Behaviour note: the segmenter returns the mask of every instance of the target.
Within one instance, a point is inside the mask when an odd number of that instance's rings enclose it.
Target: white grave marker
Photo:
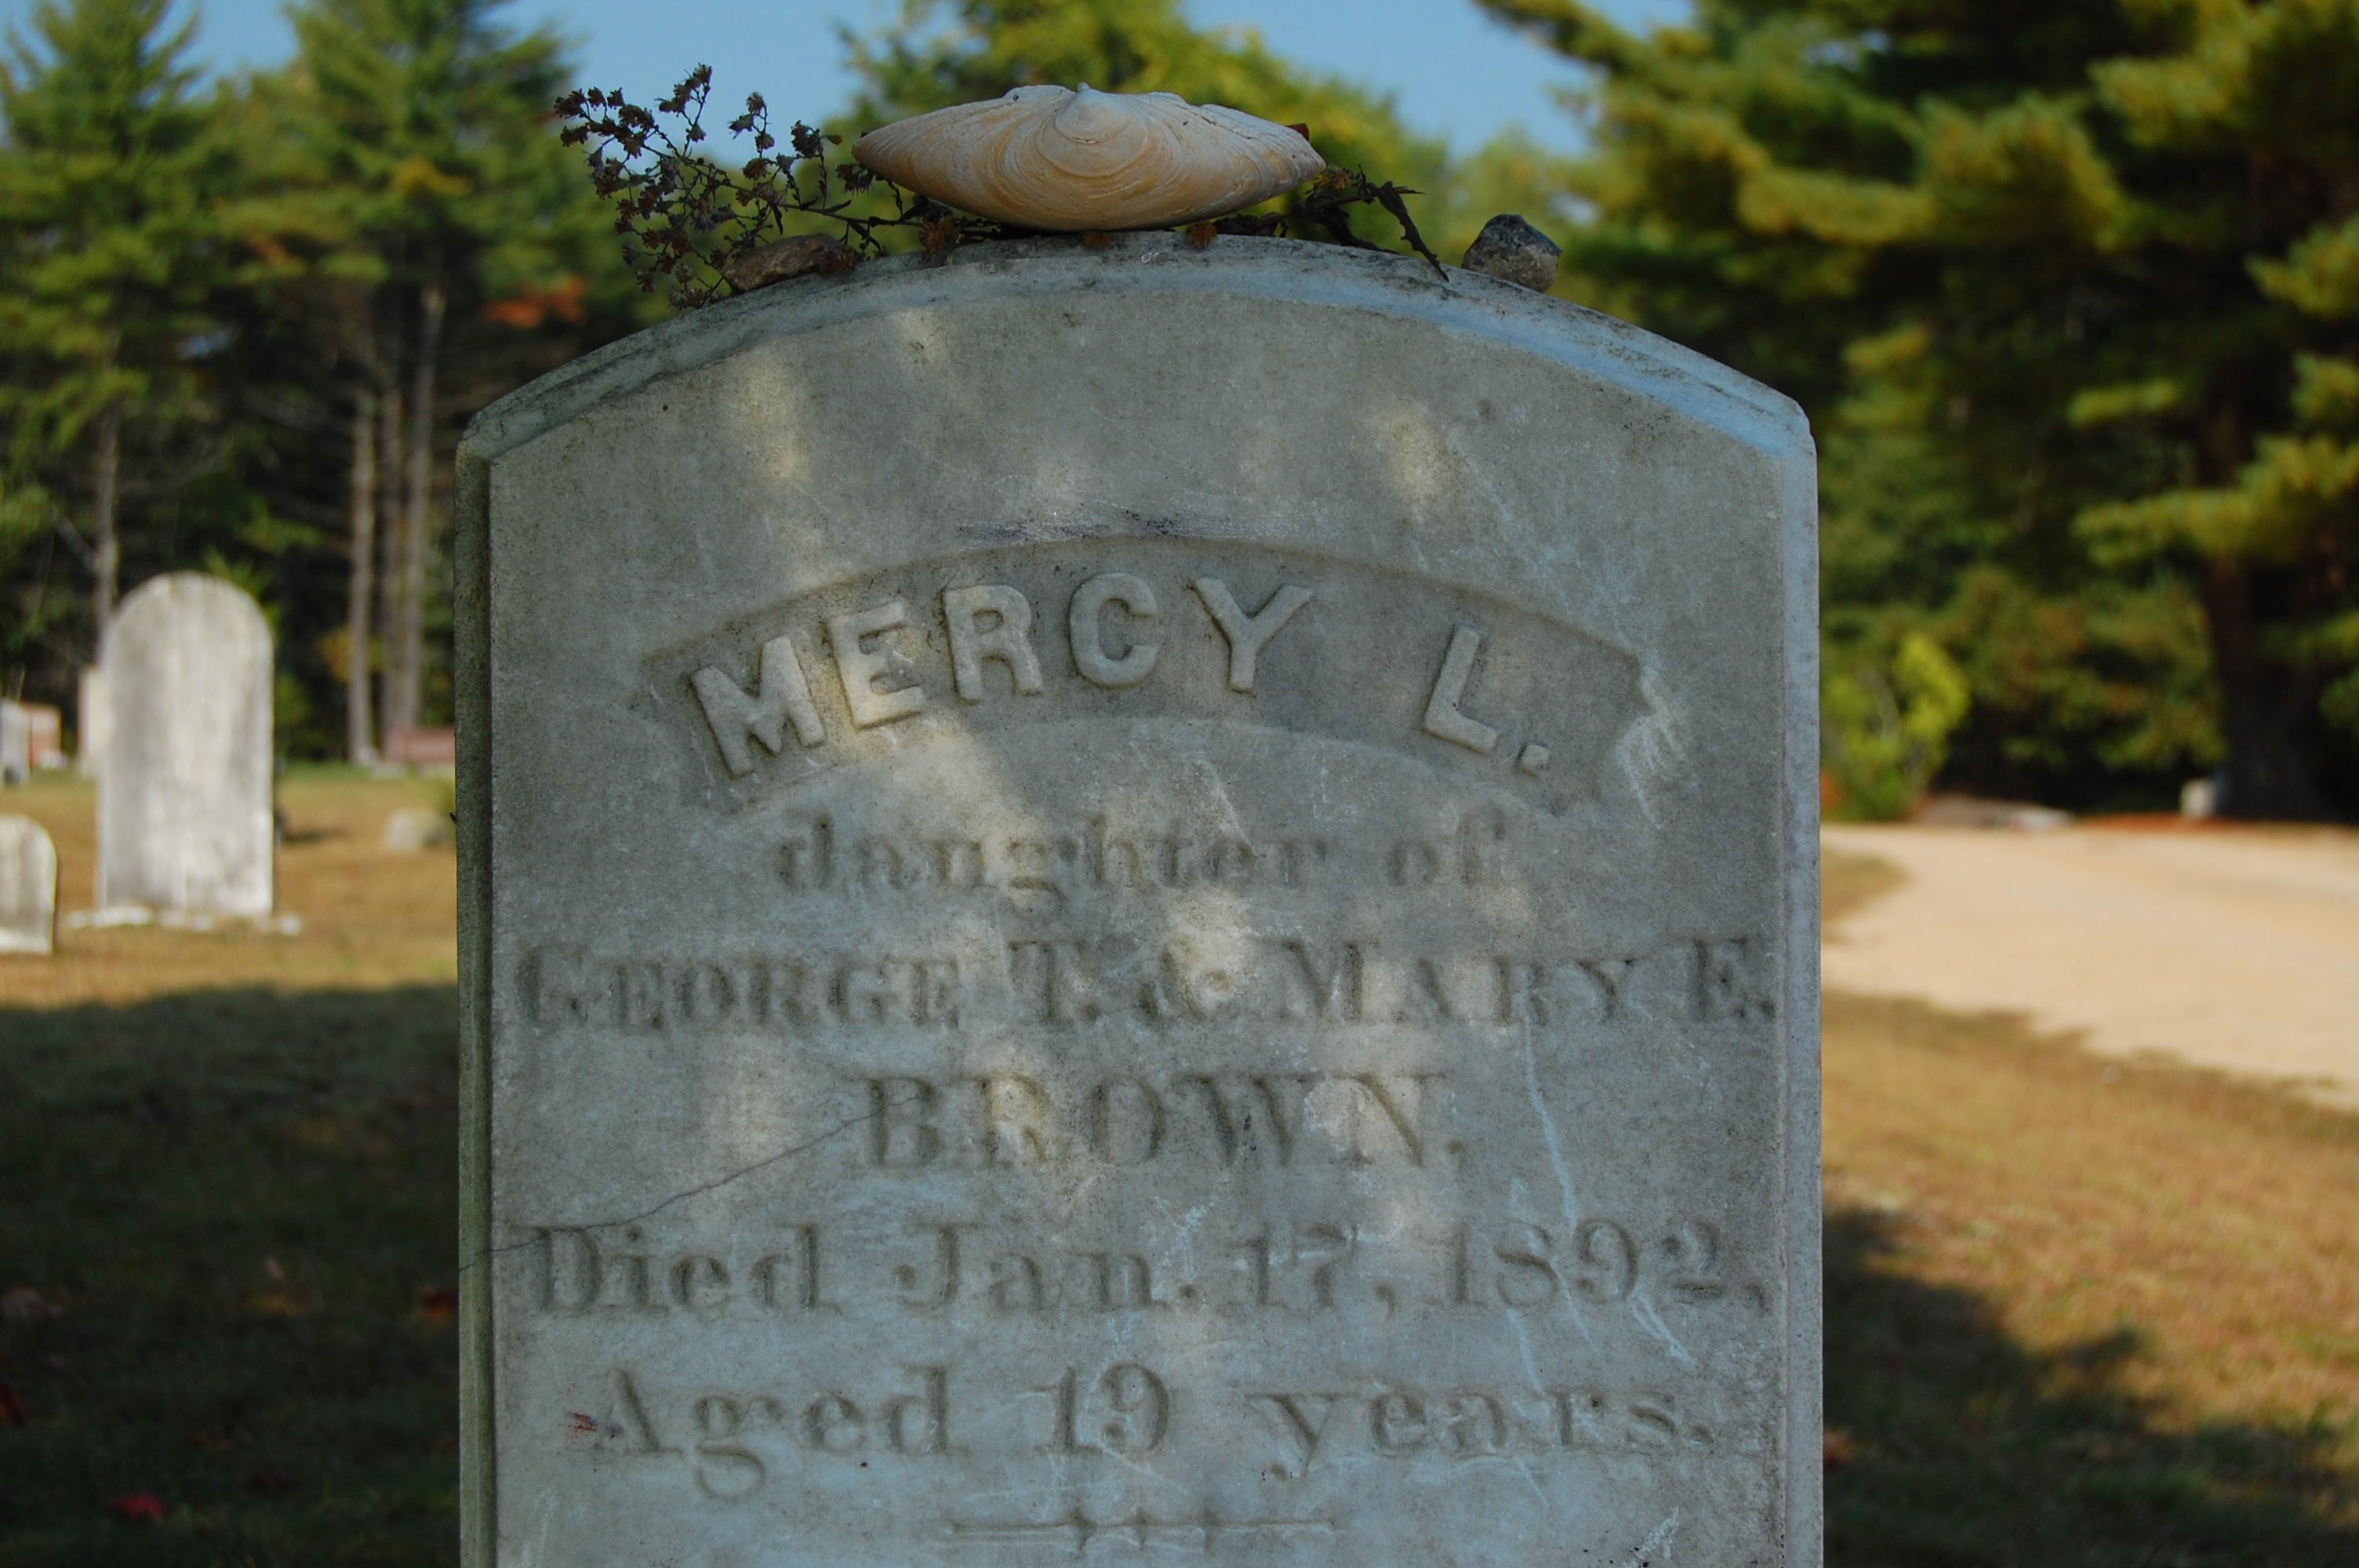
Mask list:
[[[97,901],[101,910],[152,910],[168,918],[267,917],[273,909],[272,643],[261,609],[249,595],[226,581],[190,572],[150,579],[124,600],[106,640],[102,674],[107,731],[99,779]]]
[[[28,781],[32,769],[32,739],[29,717],[23,706],[11,700],[0,699],[0,785],[19,784]]]
[[[0,816],[0,954],[49,954],[54,949],[59,860],[48,832],[38,823],[18,816]]]

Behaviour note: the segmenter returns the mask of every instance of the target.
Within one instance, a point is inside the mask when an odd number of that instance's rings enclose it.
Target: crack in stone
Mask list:
[[[917,1096],[886,1102],[868,1111],[844,1120],[812,1138],[700,1184],[682,1190],[639,1213],[614,1219],[592,1221],[568,1227],[585,1230],[608,1229],[638,1223],[652,1217],[684,1201],[716,1190],[827,1143],[845,1132],[874,1120],[894,1108],[915,1103]],[[484,1260],[532,1245],[537,1238],[527,1238],[487,1249],[461,1265],[462,1273]]]

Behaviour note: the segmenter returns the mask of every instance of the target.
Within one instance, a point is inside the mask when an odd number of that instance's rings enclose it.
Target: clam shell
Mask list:
[[[1172,93],[1112,94],[1082,86],[1077,92],[1056,86],[1019,86],[999,100],[940,110],[870,131],[851,150],[857,162],[897,185],[977,215],[1028,229],[1066,232],[1167,227],[1230,213],[1285,191],[1321,170],[1325,162],[1300,133],[1225,107],[1192,105]]]

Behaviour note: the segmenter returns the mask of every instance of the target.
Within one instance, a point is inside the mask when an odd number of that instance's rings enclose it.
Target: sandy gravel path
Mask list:
[[[2018,1011],[2043,1027],[2080,1030],[2093,1049],[2120,1054],[2157,1049],[2203,1065],[2303,1083],[2334,1102],[2359,1106],[2359,835],[2329,831],[2140,832],[2082,828],[2043,834],[1962,828],[1834,827],[1825,832],[1830,849],[1879,857],[1905,872],[1907,882],[1853,913],[1828,936],[1823,957],[1826,986],[1859,993],[1921,998],[1951,1010]]]

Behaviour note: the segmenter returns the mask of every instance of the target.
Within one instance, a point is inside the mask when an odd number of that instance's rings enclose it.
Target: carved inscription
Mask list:
[[[1338,1205],[1326,1213],[1250,1215],[1191,1236],[1183,1253],[1155,1234],[1082,1234],[1045,1241],[969,1217],[914,1216],[892,1226],[801,1223],[738,1250],[690,1235],[658,1236],[645,1226],[537,1227],[528,1249],[533,1311],[560,1317],[774,1320],[814,1314],[878,1319],[970,1312],[984,1318],[1082,1320],[1118,1316],[1305,1317],[1341,1314],[1397,1329],[1431,1315],[1565,1313],[1641,1301],[1653,1312],[1759,1312],[1762,1295],[1709,1219],[1677,1214],[1650,1222],[1597,1215],[1556,1224],[1493,1215],[1411,1227],[1374,1226]]]
[[[1404,1382],[1339,1388],[1277,1388],[1213,1384],[1182,1392],[1165,1371],[1137,1361],[1055,1368],[1032,1387],[974,1379],[955,1367],[908,1363],[871,1378],[823,1387],[756,1387],[690,1394],[660,1388],[645,1375],[618,1366],[608,1372],[602,1410],[565,1411],[562,1429],[573,1444],[616,1459],[667,1462],[705,1497],[734,1500],[813,1463],[935,1465],[974,1451],[986,1431],[993,1447],[1066,1463],[1147,1465],[1187,1425],[1212,1424],[1256,1440],[1273,1474],[1298,1480],[1321,1468],[1382,1461],[1528,1462],[1614,1456],[1663,1459],[1712,1451],[1717,1433],[1680,1411],[1675,1396],[1655,1390],[1617,1390],[1605,1383],[1487,1388]],[[1002,1525],[972,1529],[1036,1534],[1043,1526]]]
[[[907,568],[886,589],[820,589],[752,621],[753,635],[732,633],[658,658],[655,679],[682,693],[687,733],[727,778],[755,789],[790,786],[832,766],[878,758],[923,737],[1076,718],[1217,719],[1407,752],[1436,768],[1462,768],[1558,812],[1596,797],[1619,740],[1645,710],[1635,658],[1594,638],[1505,602],[1397,572],[1258,547],[1133,538],[1117,554],[1074,543],[996,550]]]
[[[1440,1071],[1363,1072],[1347,1074],[1203,1071],[1103,1077],[1062,1096],[1039,1078],[1012,1074],[949,1080],[899,1075],[865,1079],[868,1163],[876,1170],[968,1169],[1057,1166],[1083,1162],[1123,1167],[1182,1162],[1233,1166],[1243,1161],[1285,1168],[1315,1162],[1357,1166],[1455,1159],[1462,1145],[1433,1135],[1431,1107],[1447,1093],[1448,1074]]]
[[[1680,1476],[1729,1445],[1717,1387],[1681,1346],[1701,1335],[1769,1332],[1773,1296],[1724,1214],[1655,1198],[1600,1206],[1563,1185],[1585,1142],[1618,1132],[1627,1107],[1535,1088],[1538,1048],[1662,1052],[1675,1039],[1760,1036],[1777,1018],[1770,946],[1745,933],[1677,934],[1624,945],[1513,915],[1556,895],[1522,807],[1484,803],[1346,824],[1201,813],[1128,799],[1079,811],[1012,810],[982,795],[936,807],[783,809],[761,827],[745,875],[808,944],[746,939],[627,952],[552,944],[528,949],[516,980],[527,1017],[556,1046],[616,1039],[686,1060],[758,1039],[789,1072],[771,1102],[743,1106],[798,1153],[793,1197],[726,1231],[656,1215],[612,1225],[547,1216],[509,1247],[506,1267],[533,1321],[640,1346],[763,1335],[788,1347],[855,1341],[879,1349],[688,1381],[640,1349],[615,1352],[598,1408],[563,1412],[570,1439],[721,1506],[803,1484],[823,1465],[947,1472],[965,1456],[1038,1463],[1045,1473],[1183,1478],[1216,1453],[1282,1489],[1373,1468],[1473,1465]],[[1220,689],[1258,701],[1322,603],[1308,585],[1242,596],[1206,574],[1176,595],[1144,574],[1101,570],[1081,579],[1063,612],[987,579],[940,592],[941,679],[932,685],[914,595],[829,613],[817,648],[765,653],[776,690],[720,692],[709,705],[763,749],[921,721],[929,710],[1049,700],[1060,674],[1043,633],[1062,627],[1079,678],[1110,694],[1141,689],[1181,657],[1175,604],[1213,627]],[[1122,1514],[947,1513],[940,1528],[951,1544],[1194,1550],[1199,1542],[1319,1539],[1334,1527],[1314,1509],[1196,1518],[1137,1508]],[[1486,634],[1456,623],[1411,714],[1428,740],[1473,757],[1509,744],[1483,692]],[[1266,1376],[1223,1374],[1154,1346],[1227,1342],[1275,1346]],[[1434,1334],[1472,1346],[1510,1336],[1520,1377],[1433,1357]],[[1082,1217],[1066,1193],[1152,1193],[1159,1220]],[[841,713],[813,695],[812,668],[836,676]],[[1321,1376],[1318,1346],[1355,1346]]]
[[[609,955],[558,946],[532,949],[518,978],[527,1016],[535,1022],[679,1034],[756,1033],[788,1038],[906,1029],[951,1035],[977,1023],[1023,1023],[1061,1030],[1123,1022],[1159,1031],[1254,1022],[1358,1028],[1402,1024],[1454,1025],[1480,1033],[1571,1023],[1612,1027],[1670,1019],[1720,1026],[1769,1022],[1777,1008],[1762,946],[1746,938],[1701,938],[1634,953],[1462,947],[1401,951],[1372,934],[1285,935],[1179,925],[1157,936],[1091,935],[1051,928],[989,947],[918,955],[824,954]]]

